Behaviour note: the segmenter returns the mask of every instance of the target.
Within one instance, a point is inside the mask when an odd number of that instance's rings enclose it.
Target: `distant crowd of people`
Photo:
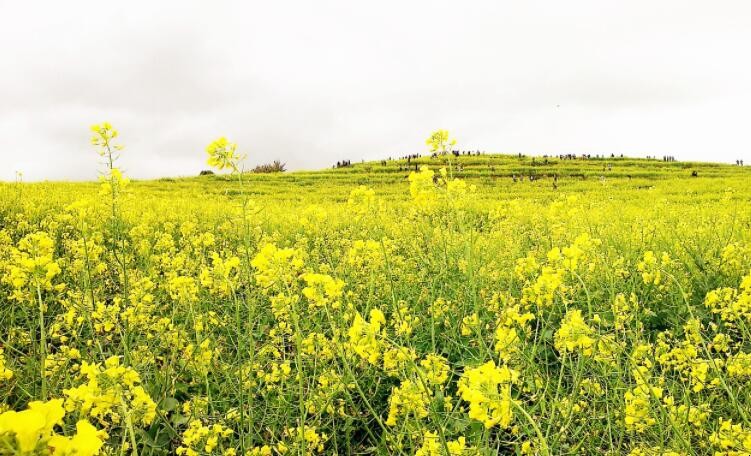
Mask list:
[[[464,156],[478,156],[485,153],[478,150],[474,151],[464,150],[453,150],[449,152],[455,157]],[[411,154],[396,158],[399,160],[406,160],[409,165],[412,161],[422,157],[422,154]],[[388,162],[395,160],[390,156],[389,159],[381,160],[380,165],[387,166]],[[441,154],[437,152],[431,154],[431,158],[438,158]]]
[[[547,166],[550,158],[562,160],[582,160],[616,158],[624,158],[623,154],[618,155],[614,154],[607,155],[575,154],[560,154],[558,155],[542,155],[542,161],[538,162],[536,157],[532,157],[532,165],[542,164]],[[412,161],[422,158],[422,154],[417,153],[398,157],[397,160],[406,161],[406,166],[403,164],[399,164],[398,171],[419,171],[419,166]],[[456,157],[463,156],[479,156],[486,153],[483,151],[477,150],[473,151],[469,150],[453,150],[449,152]],[[666,155],[661,157],[648,155],[645,159],[656,160],[661,160],[664,162],[676,162],[677,160],[675,156]],[[339,168],[352,166],[351,160],[337,161],[333,168]],[[383,166],[388,166],[389,162],[394,161],[394,158],[390,157],[379,162]],[[612,163],[603,164],[603,172],[608,171],[612,171]],[[514,182],[523,181],[524,177],[513,175],[512,178]],[[740,166],[744,166],[744,162],[741,158],[735,161],[735,165]],[[518,152],[517,156],[520,160],[526,158],[526,155]],[[438,158],[441,154],[437,153],[433,153],[430,158]],[[462,171],[463,167],[460,162],[457,166],[457,171]],[[488,168],[494,172],[496,168],[488,163]],[[529,176],[529,181],[535,181],[534,176]],[[696,177],[698,173],[694,171],[691,176]],[[554,181],[554,188],[557,180],[557,175]]]
[[[579,155],[575,154],[559,154],[557,158],[561,160],[573,160],[577,159],[584,160],[588,160],[593,158],[591,154],[583,154]],[[593,159],[604,159],[608,158],[605,154],[602,155],[596,154]],[[623,154],[621,154],[617,157],[616,154],[610,154],[610,158],[625,158]],[[548,155],[544,155],[543,158],[548,158]],[[521,159],[521,154],[519,154]],[[553,156],[551,157],[555,157],[557,156]]]
[[[400,165],[398,168],[398,171],[410,171],[415,170],[413,171],[417,172],[419,171],[419,167],[417,163],[413,164],[415,165],[411,165],[409,164],[405,166]]]
[[[478,150],[474,151],[466,151],[452,150],[451,153],[456,157],[463,156],[461,155],[471,156],[473,155],[478,156],[484,153]],[[435,153],[431,156],[434,158],[438,156],[438,155],[439,154]]]

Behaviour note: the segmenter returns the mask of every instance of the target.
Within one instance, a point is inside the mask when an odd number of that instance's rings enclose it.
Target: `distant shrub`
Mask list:
[[[252,171],[254,173],[275,173],[282,172],[286,171],[286,164],[276,160],[271,163],[259,165],[255,167]]]
[[[214,175],[215,173],[211,170],[203,170],[198,174],[201,176],[210,175]]]

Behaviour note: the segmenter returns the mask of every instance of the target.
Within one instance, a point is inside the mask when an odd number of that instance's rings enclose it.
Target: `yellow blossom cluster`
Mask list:
[[[66,398],[65,407],[68,412],[76,411],[84,416],[88,416],[107,426],[120,423],[122,418],[126,417],[136,423],[147,425],[153,421],[156,415],[156,405],[148,394],[140,384],[141,380],[139,374],[131,368],[121,365],[119,357],[114,356],[107,359],[102,367],[99,363],[91,364],[84,361],[80,368],[80,374],[86,381],[76,387],[64,390]]]
[[[38,450],[46,454],[65,456],[69,455],[90,456],[99,454],[108,435],[105,431],[98,430],[86,420],[79,420],[76,424],[76,433],[71,437],[55,433],[55,428],[62,424],[66,413],[64,408],[62,399],[54,399],[46,402],[36,401],[29,403],[27,409],[19,412],[9,411],[0,414],[0,441],[3,445],[3,454],[35,454]]]
[[[465,370],[458,382],[458,392],[463,400],[469,403],[469,417],[483,423],[487,429],[497,425],[503,427],[508,427],[513,419],[511,386],[519,381],[519,373],[506,366],[496,366],[494,362],[490,361],[483,365]]]

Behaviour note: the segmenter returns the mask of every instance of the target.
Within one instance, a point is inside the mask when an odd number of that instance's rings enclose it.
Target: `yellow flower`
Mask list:
[[[510,424],[513,416],[512,409],[511,385],[518,382],[519,373],[506,366],[497,366],[490,361],[478,367],[466,370],[458,382],[458,391],[464,401],[469,402],[469,417],[482,422],[487,429],[497,425],[507,428]]]
[[[629,323],[634,320],[639,309],[639,305],[635,294],[633,292],[627,300],[625,295],[621,293],[618,293],[615,298],[612,307],[615,323],[615,328],[619,330],[624,330]]]
[[[439,129],[433,132],[426,140],[426,145],[428,145],[431,152],[438,152],[445,153],[447,152],[447,148],[456,144],[456,140],[451,138],[448,130]]]
[[[156,405],[140,385],[141,380],[139,374],[132,368],[120,365],[119,358],[114,356],[107,359],[103,368],[100,364],[81,363],[80,372],[87,381],[77,387],[64,390],[66,398],[65,408],[69,411],[77,410],[81,413],[97,419],[100,423],[107,424],[119,422],[121,413],[131,413],[133,421],[145,425],[151,424],[156,414]]]
[[[110,141],[118,136],[118,131],[112,127],[112,125],[108,122],[104,122],[100,124],[95,124],[90,127],[91,132],[93,133],[91,139],[91,144],[95,146],[99,146],[103,147],[107,145]]]
[[[433,391],[428,390],[418,381],[413,381],[405,378],[399,386],[394,388],[389,400],[389,413],[386,422],[387,426],[395,426],[399,417],[407,417],[411,415],[418,419],[425,418],[428,414],[428,408]]]
[[[591,355],[595,344],[595,340],[592,336],[594,335],[594,330],[585,323],[580,310],[576,309],[572,309],[567,312],[561,324],[560,328],[556,331],[554,344],[556,349],[562,354],[579,350],[585,355]]]
[[[92,456],[97,455],[104,444],[104,440],[107,436],[105,432],[98,430],[86,420],[80,420],[76,425],[76,433],[73,437],[55,436],[51,438],[48,445],[54,449],[53,456]]]
[[[467,316],[462,319],[460,330],[463,336],[469,336],[473,334],[477,329],[480,325],[480,319],[477,313],[472,314]]]
[[[247,451],[245,456],[273,456],[273,448],[268,445],[262,445],[264,446],[254,447],[251,450]]]
[[[526,305],[534,304],[540,307],[544,307],[552,305],[557,292],[562,292],[566,290],[563,284],[564,272],[562,269],[558,269],[548,266],[543,266],[538,277],[530,284],[524,287],[522,291],[522,295],[521,304]]]
[[[751,353],[739,353],[728,358],[725,365],[729,377],[742,378],[751,377]]]
[[[725,450],[725,452],[717,452],[716,455],[741,455],[751,453],[751,431],[745,429],[739,424],[733,424],[731,419],[727,419],[720,418],[718,430],[711,434],[709,438],[710,443],[715,447],[721,450]]]
[[[633,370],[633,376],[636,383],[635,387],[627,391],[624,395],[625,405],[624,420],[626,429],[638,432],[643,432],[649,427],[655,424],[656,420],[651,409],[651,404],[653,400],[658,400],[662,398],[663,392],[661,388],[650,386],[647,379],[648,372],[647,368],[642,365]]]
[[[286,428],[283,434],[290,440],[289,445],[282,441],[275,446],[278,453],[283,454],[290,452],[294,454],[307,454],[322,453],[324,449],[324,443],[328,437],[325,433],[318,433],[315,427],[305,425],[292,428]],[[303,453],[301,444],[304,440],[305,452]]]
[[[425,431],[423,435],[423,442],[421,447],[415,452],[415,456],[441,456],[442,452],[442,446],[438,434],[430,431]]]
[[[428,354],[420,363],[421,367],[426,370],[424,374],[428,383],[434,385],[442,385],[448,380],[449,366],[447,361],[444,357],[434,354]]]
[[[298,250],[290,248],[279,249],[274,244],[265,244],[253,259],[250,264],[256,269],[256,281],[264,290],[275,289],[280,292],[285,286],[296,280],[303,266],[302,253]]]
[[[17,301],[32,302],[36,297],[36,288],[41,291],[53,290],[53,279],[61,273],[61,268],[53,258],[55,244],[53,239],[46,232],[36,232],[26,236],[19,241],[17,248],[11,251],[12,258],[10,262],[6,264],[7,274],[2,278],[2,282],[11,285],[16,291],[10,296]]]
[[[371,209],[376,199],[374,190],[365,186],[361,185],[351,191],[348,200],[348,205],[351,211],[361,214],[365,214]]]
[[[5,380],[9,380],[13,378],[14,374],[11,369],[7,367],[3,348],[0,347],[0,381]]]
[[[323,307],[328,305],[335,309],[340,308],[339,298],[343,295],[344,282],[325,274],[306,273],[301,276],[307,286],[303,288],[302,293],[309,301],[311,307]]]
[[[54,399],[47,402],[36,401],[29,403],[28,409],[20,412],[10,411],[0,414],[0,434],[9,433],[15,435],[15,441],[19,450],[26,453],[34,450],[41,442],[49,438],[55,425],[61,424],[65,413],[62,399]]]
[[[704,304],[714,314],[718,314],[723,321],[730,323],[734,323],[741,320],[751,323],[751,272],[741,279],[741,283],[738,289],[732,288],[721,288],[710,291],[706,296]]]
[[[413,199],[419,206],[428,204],[435,200],[436,196],[435,191],[434,172],[426,166],[422,166],[419,173],[411,172],[409,175],[410,188],[409,186],[410,193]]]
[[[218,423],[211,425],[204,425],[201,420],[194,419],[190,421],[187,429],[183,432],[181,445],[176,450],[176,454],[189,456],[201,454],[201,452],[210,453],[219,445],[221,440],[228,438],[233,432],[230,428]]]
[[[220,137],[207,146],[206,151],[209,157],[207,163],[211,166],[219,170],[230,169],[234,172],[239,172],[239,163],[246,158],[245,155],[241,155],[236,152],[237,144],[231,143],[224,137]]]
[[[370,322],[366,322],[359,313],[355,314],[352,326],[348,329],[349,345],[357,355],[375,366],[380,358],[383,344],[381,340],[382,336],[381,326],[385,324],[385,317],[379,309],[372,309],[370,313]]]
[[[667,253],[663,252],[662,256],[658,258],[653,251],[645,251],[642,260],[637,265],[637,271],[641,273],[644,284],[648,284],[664,287],[663,270],[666,266],[670,265],[672,261]]]
[[[502,360],[507,362],[519,352],[521,347],[521,339],[517,331],[517,327],[526,332],[530,330],[528,323],[535,318],[533,313],[527,312],[522,313],[518,306],[509,306],[502,310],[495,333],[495,350],[499,355]]]
[[[399,376],[404,374],[409,368],[409,364],[417,359],[417,355],[414,349],[406,347],[393,347],[384,351],[383,356],[383,368],[386,373],[392,376]]]

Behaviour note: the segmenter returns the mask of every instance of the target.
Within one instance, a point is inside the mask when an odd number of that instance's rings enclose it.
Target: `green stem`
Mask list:
[[[40,338],[40,355],[41,385],[41,400],[47,401],[47,388],[46,373],[45,371],[47,346],[45,325],[44,316],[44,304],[42,299],[41,292],[38,282],[37,281],[36,288],[38,303],[39,316]]]
[[[519,405],[515,400],[511,399],[511,403],[514,407],[517,410],[521,413],[533,428],[536,434],[540,444],[540,454],[547,456],[550,456],[550,452],[548,447],[547,442],[540,429],[537,425],[532,417],[528,414],[524,408]]]
[[[121,405],[125,419],[127,432],[129,434],[132,447],[132,453],[134,456],[138,456],[137,444],[136,443],[134,427],[132,421],[131,415],[121,395],[120,399]]]

